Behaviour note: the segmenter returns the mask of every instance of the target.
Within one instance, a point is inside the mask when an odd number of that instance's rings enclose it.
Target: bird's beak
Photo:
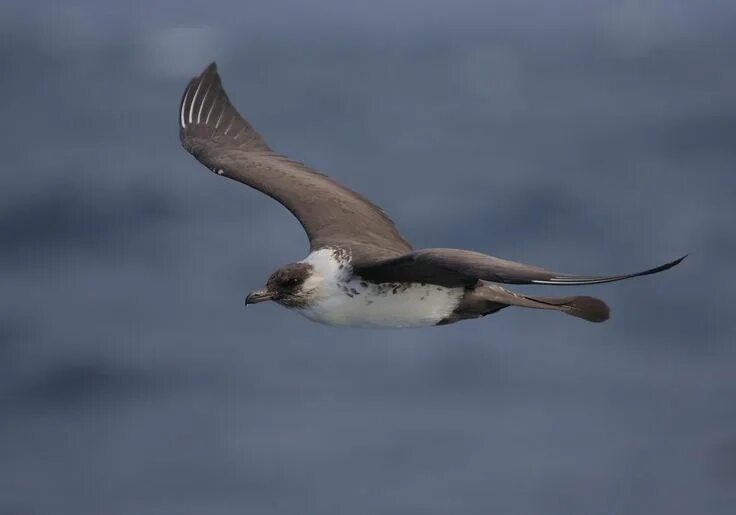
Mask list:
[[[266,289],[260,289],[248,294],[245,300],[245,305],[254,304],[266,301],[272,300],[274,297],[274,293]]]

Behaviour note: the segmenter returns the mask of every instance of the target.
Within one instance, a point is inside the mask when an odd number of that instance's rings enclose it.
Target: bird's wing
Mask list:
[[[516,284],[569,285],[590,285],[617,281],[634,277],[657,273],[668,269],[680,263],[686,256],[648,270],[628,274],[609,276],[580,276],[556,273],[537,267],[497,258],[477,252],[465,250],[436,248],[420,250],[401,256],[354,269],[355,274],[374,282],[420,282],[450,287],[466,286],[471,287],[481,280],[499,283]]]
[[[190,81],[182,97],[179,114],[180,138],[184,148],[209,169],[218,174],[239,181],[268,195],[283,205],[298,219],[308,235],[312,251],[330,245],[350,249],[355,263],[370,263],[378,260],[401,255],[411,251],[411,246],[399,233],[394,224],[381,209],[357,193],[350,190],[323,174],[273,152],[262,138],[231,104],[223,88],[215,63],[211,63],[201,74]]]

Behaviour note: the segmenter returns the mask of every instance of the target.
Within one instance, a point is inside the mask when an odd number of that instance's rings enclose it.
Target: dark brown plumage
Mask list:
[[[359,194],[350,190],[323,174],[274,152],[231,104],[222,86],[216,65],[212,63],[201,74],[190,81],[181,99],[179,117],[181,143],[194,157],[215,173],[243,183],[268,195],[282,204],[299,220],[308,235],[312,252],[329,247],[334,250],[336,259],[344,259],[360,283],[430,284],[448,288],[463,288],[464,294],[455,311],[439,323],[447,323],[490,314],[510,305],[539,309],[552,309],[594,322],[606,320],[610,312],[602,301],[589,297],[566,297],[554,298],[519,295],[492,283],[521,284],[579,285],[606,283],[661,272],[678,264],[684,257],[642,272],[611,276],[581,276],[556,273],[537,267],[514,262],[467,250],[437,248],[414,251],[382,210]],[[249,297],[253,303],[276,298],[275,290],[255,292]],[[276,283],[278,271],[272,278]]]
[[[428,282],[448,287],[463,286],[472,286],[479,280],[510,284],[582,285],[601,284],[660,272],[669,269],[682,261],[685,256],[651,269],[629,274],[609,276],[581,276],[561,274],[538,267],[501,259],[474,251],[455,249],[435,248],[421,250],[366,266],[357,266],[356,273],[367,279],[376,282],[405,281],[416,282]]]
[[[260,136],[232,106],[222,86],[215,63],[211,63],[199,77],[191,80],[184,93],[180,108],[180,136],[183,146],[205,166],[219,174],[246,184],[270,196],[282,204],[300,221],[308,236],[312,250],[334,245],[349,249],[355,262],[369,264],[385,258],[399,256],[413,250],[399,233],[393,223],[381,209],[360,195],[341,185],[329,177],[295,161],[273,152]]]

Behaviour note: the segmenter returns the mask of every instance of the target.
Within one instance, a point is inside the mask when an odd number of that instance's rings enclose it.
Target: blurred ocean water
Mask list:
[[[404,2],[347,7],[335,1],[275,6],[226,2],[183,6],[176,2],[114,4],[30,2],[5,5],[0,13],[0,131],[4,161],[0,213],[0,514],[189,514],[280,513],[729,514],[736,502],[736,319],[734,311],[736,188],[736,9],[729,3],[612,4],[566,0],[553,10],[545,2],[482,3],[467,0],[455,4]],[[217,60],[231,99],[274,148],[331,175],[382,205],[415,247],[448,246],[470,248],[571,273],[626,272],[691,252],[684,264],[660,276],[576,290],[604,298],[612,307],[612,320],[600,326],[553,314],[510,309],[483,320],[424,330],[378,331],[322,327],[272,305],[243,309],[244,294],[261,285],[275,266],[303,258],[307,241],[295,219],[270,199],[207,172],[178,145],[176,110],[185,83],[211,60]]]

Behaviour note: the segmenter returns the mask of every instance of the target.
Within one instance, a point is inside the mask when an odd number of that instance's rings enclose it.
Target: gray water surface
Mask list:
[[[3,153],[0,228],[0,515],[294,514],[699,514],[731,514],[736,504],[736,319],[735,306],[736,214],[736,12],[732,2],[640,4],[578,1],[497,3],[382,2],[348,6],[335,0],[274,6],[242,2],[75,3],[62,6],[45,0],[5,5],[0,18],[0,147]],[[231,99],[275,149],[331,175],[382,205],[414,245],[469,248],[570,273],[619,273],[648,267],[689,252],[688,261],[663,275],[574,291],[603,297],[612,307],[612,320],[599,326],[556,314],[510,309],[479,321],[419,330],[376,331],[322,327],[272,304],[243,308],[243,299],[278,266],[304,257],[308,241],[288,212],[266,197],[209,173],[179,146],[176,113],[183,87],[211,60],[217,60]]]

